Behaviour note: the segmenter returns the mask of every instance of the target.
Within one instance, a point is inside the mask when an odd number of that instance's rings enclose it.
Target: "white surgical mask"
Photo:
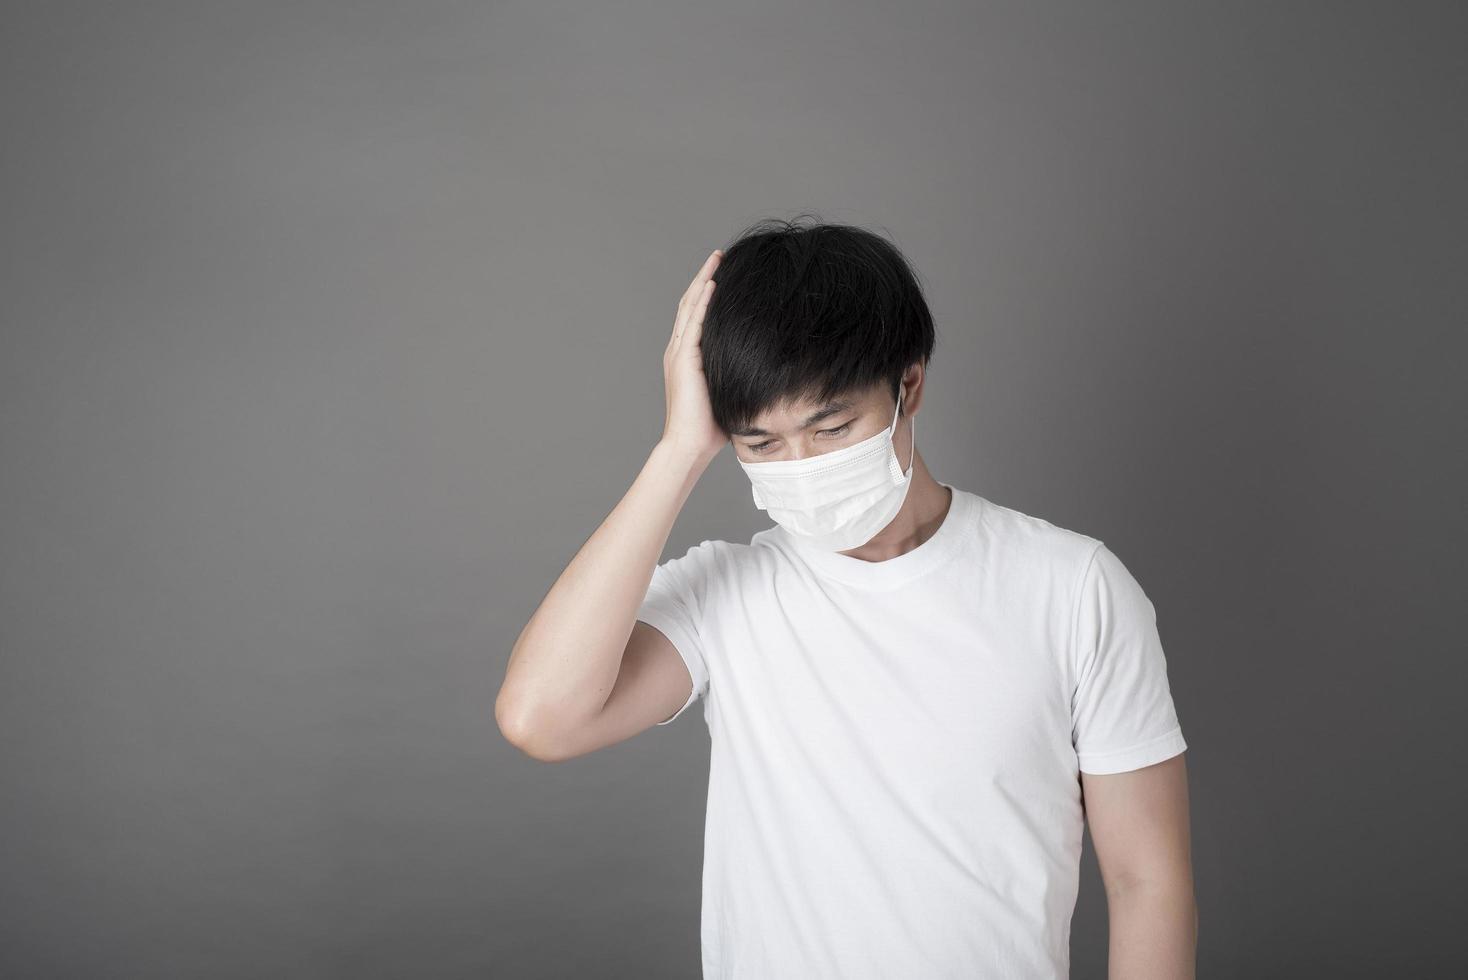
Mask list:
[[[898,514],[911,483],[913,456],[915,452],[915,420],[908,418],[914,441],[905,474],[893,448],[893,435],[901,400],[900,390],[892,424],[863,441],[831,452],[800,459],[749,463],[737,460],[751,481],[754,504],[790,533],[818,548],[838,552],[855,548],[869,541]]]

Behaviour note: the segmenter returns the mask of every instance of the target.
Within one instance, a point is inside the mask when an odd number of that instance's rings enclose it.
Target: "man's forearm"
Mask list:
[[[1136,884],[1109,896],[1109,980],[1194,980],[1196,974],[1197,908],[1193,892],[1188,883],[1174,885]]]

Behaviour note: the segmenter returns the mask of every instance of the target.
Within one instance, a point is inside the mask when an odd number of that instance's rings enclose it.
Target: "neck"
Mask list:
[[[921,450],[914,453],[912,483],[901,508],[896,516],[873,538],[859,547],[839,553],[856,559],[873,562],[885,561],[915,549],[930,538],[942,524],[951,504],[952,492],[938,483],[928,471],[922,457]]]

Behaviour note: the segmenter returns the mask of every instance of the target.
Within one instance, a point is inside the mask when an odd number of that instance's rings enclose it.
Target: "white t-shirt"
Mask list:
[[[700,914],[704,980],[1066,978],[1083,835],[1080,773],[1132,771],[1186,750],[1170,693],[1153,605],[1116,556],[1100,541],[942,483],[954,492],[948,513],[934,536],[903,555],[876,563],[816,549],[775,525],[742,544],[709,539],[657,567],[637,617],[666,635],[687,664],[694,690],[670,722],[702,696],[711,743]]]

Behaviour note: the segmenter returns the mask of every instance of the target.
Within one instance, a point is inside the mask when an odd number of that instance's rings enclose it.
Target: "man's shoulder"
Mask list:
[[[1056,562],[1063,566],[1071,566],[1088,561],[1102,542],[1096,537],[1030,513],[972,494],[975,499],[980,530],[985,540],[995,552],[1009,559],[1019,558]]]
[[[693,569],[697,569],[712,578],[727,578],[745,569],[759,567],[773,558],[777,546],[771,532],[778,528],[771,528],[757,533],[746,543],[717,538],[705,539],[691,546],[672,560]]]

